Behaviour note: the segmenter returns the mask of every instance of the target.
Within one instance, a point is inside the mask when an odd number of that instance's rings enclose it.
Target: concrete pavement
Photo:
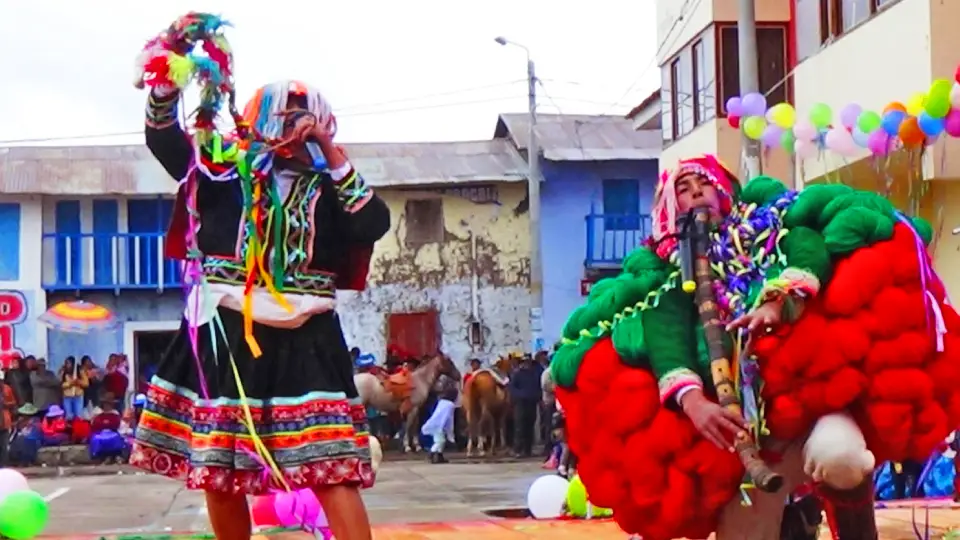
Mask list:
[[[64,535],[81,533],[126,534],[201,531],[207,528],[206,508],[201,494],[183,489],[182,484],[156,476],[133,473],[114,474],[107,476],[68,476],[30,479],[31,488],[50,499],[51,519],[45,535]],[[407,461],[384,464],[375,487],[364,494],[373,522],[380,524],[480,520],[490,519],[483,510],[524,506],[527,488],[534,479],[544,473],[537,462],[431,465],[423,462]]]
[[[519,540],[549,537],[553,540],[588,537],[598,540],[624,539],[625,535],[612,523],[509,521],[498,520],[484,511],[524,507],[527,488],[533,480],[544,473],[536,462],[488,463],[433,465],[415,461],[385,462],[376,487],[364,493],[372,519],[377,526],[376,540],[433,540],[444,538]],[[202,495],[182,488],[181,484],[155,476],[115,472],[110,475],[31,478],[31,487],[50,500],[51,520],[45,535],[76,537],[80,535],[137,535],[203,532],[207,531],[207,517]],[[901,505],[877,510],[882,540],[916,540],[914,522],[923,535],[926,509]],[[940,540],[948,531],[960,528],[960,508],[948,501],[922,501],[929,508],[930,540]],[[282,534],[283,539],[310,538],[302,534]],[[831,538],[825,527],[821,539]]]

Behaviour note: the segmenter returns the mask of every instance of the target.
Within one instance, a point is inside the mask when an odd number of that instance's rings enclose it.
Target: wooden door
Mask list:
[[[395,347],[403,351],[418,357],[437,352],[439,348],[440,337],[437,311],[426,311],[424,312],[389,314],[388,319],[388,347]]]

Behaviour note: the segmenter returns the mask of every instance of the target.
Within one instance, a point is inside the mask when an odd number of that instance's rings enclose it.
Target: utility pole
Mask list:
[[[535,64],[527,47],[502,37],[495,38],[495,42],[502,46],[513,45],[524,50],[527,58],[528,114],[527,170],[530,252],[530,289],[531,305],[530,310],[531,352],[535,353],[546,348],[543,338],[543,295],[540,222],[540,182],[539,143],[536,131],[537,121],[536,109],[537,105],[537,95],[536,90],[537,80]]]
[[[530,251],[530,285],[531,303],[530,316],[531,338],[531,351],[535,353],[546,348],[542,338],[543,326],[543,295],[540,226],[540,188],[539,143],[536,131],[537,121],[536,107],[537,103],[536,87],[537,81],[534,61],[528,56],[527,66],[529,127],[527,151],[528,173],[529,221]]]
[[[740,96],[759,91],[758,68],[758,58],[756,32],[756,20],[755,0],[738,0],[739,4],[738,17],[738,53]],[[741,180],[747,181],[761,174],[760,157],[760,142],[752,140],[742,133],[742,139]]]

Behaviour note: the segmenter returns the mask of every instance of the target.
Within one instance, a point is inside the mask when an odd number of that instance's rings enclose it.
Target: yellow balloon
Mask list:
[[[796,111],[794,107],[787,103],[779,103],[770,110],[768,118],[774,124],[784,129],[790,129],[794,126],[796,119]]]
[[[766,123],[763,117],[757,116],[752,116],[745,119],[743,125],[743,130],[746,136],[753,140],[758,140],[761,138],[766,127]]]
[[[908,114],[912,116],[918,116],[924,109],[925,102],[927,97],[925,93],[915,93],[908,101],[906,107]]]

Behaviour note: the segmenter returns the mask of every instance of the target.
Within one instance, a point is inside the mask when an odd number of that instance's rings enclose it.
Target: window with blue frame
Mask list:
[[[605,179],[602,183],[602,191],[604,222],[604,230],[637,231],[641,228],[640,207],[640,187],[639,179]]]
[[[128,222],[127,227],[128,232],[126,253],[128,254],[127,265],[128,280],[131,286],[152,287],[162,285],[168,287],[177,286],[180,282],[180,268],[177,261],[164,259],[163,239],[172,214],[174,200],[162,198],[150,199],[131,199],[127,201]]]
[[[0,280],[7,281],[15,281],[20,279],[20,237],[21,209],[19,203],[0,203],[0,245],[2,249],[0,253]]]

